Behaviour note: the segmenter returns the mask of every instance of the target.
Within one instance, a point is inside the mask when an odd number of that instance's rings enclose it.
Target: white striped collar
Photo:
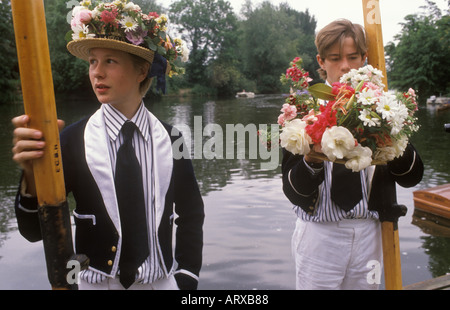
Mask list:
[[[105,121],[106,129],[109,136],[112,141],[116,140],[123,125],[127,121],[127,117],[115,108],[109,104],[103,104],[102,109]],[[135,115],[130,119],[137,127],[146,141],[148,141],[149,137],[149,122],[147,110],[142,100],[140,107],[139,107]]]

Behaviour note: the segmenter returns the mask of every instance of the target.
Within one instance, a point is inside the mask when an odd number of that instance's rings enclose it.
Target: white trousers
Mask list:
[[[143,284],[135,283],[128,288],[128,290],[177,290],[179,289],[174,276],[170,275],[169,277],[157,281],[153,283]],[[78,288],[80,290],[125,290],[118,278],[107,278],[106,280],[100,283],[94,284],[89,283],[81,279]]]
[[[296,267],[296,288],[300,290],[358,290],[379,289],[382,270],[382,257],[381,226],[379,221],[370,219],[345,220],[338,222],[324,223],[304,222],[298,218],[292,240],[292,250]]]

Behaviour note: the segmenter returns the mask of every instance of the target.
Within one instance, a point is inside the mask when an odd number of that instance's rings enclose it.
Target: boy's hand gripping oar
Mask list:
[[[399,243],[398,223],[398,216],[404,215],[402,206],[395,205],[393,207],[397,208],[398,214],[392,221],[384,221],[381,223],[382,227],[382,233],[383,255],[384,264],[385,286],[387,290],[402,290],[402,285],[401,262]],[[388,91],[388,85],[386,69],[384,49],[382,33],[381,17],[379,4],[379,0],[362,0],[363,7],[364,19],[366,34],[369,42],[368,51],[368,63],[374,67],[382,71],[384,76],[383,82],[386,86],[384,91]]]
[[[69,271],[67,264],[70,259],[77,259],[74,255],[69,210],[67,205],[59,138],[53,85],[43,0],[12,0],[11,4],[23,97],[25,113],[30,116],[30,127],[42,131],[46,144],[44,155],[41,159],[33,161],[33,170],[35,178],[39,217],[47,266],[48,276],[53,289],[66,289],[74,287],[68,283],[66,276]]]

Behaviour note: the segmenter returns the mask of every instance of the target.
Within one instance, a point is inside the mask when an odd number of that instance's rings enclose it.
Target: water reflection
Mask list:
[[[420,237],[422,241],[421,247],[423,248],[429,257],[429,269],[434,277],[436,277],[449,273],[450,269],[450,219],[445,218],[421,211],[422,210],[415,209],[413,216],[412,224],[418,226],[423,231],[424,236]]]
[[[283,99],[279,96],[266,96],[247,100],[220,100],[214,101],[207,99],[190,99],[186,101],[173,98],[169,98],[149,105],[153,113],[161,119],[173,125],[182,131],[186,141],[190,146],[193,163],[202,193],[206,194],[210,191],[222,188],[229,184],[232,175],[241,175],[247,179],[276,177],[281,172],[278,164],[275,169],[261,169],[262,159],[251,159],[247,152],[243,158],[238,159],[237,151],[243,147],[248,150],[249,142],[255,142],[257,149],[262,148],[258,142],[258,137],[249,135],[245,136],[244,141],[235,141],[232,155],[227,148],[226,133],[227,125],[241,124],[245,127],[250,124],[258,128],[260,124],[269,124],[274,122],[276,114]],[[206,159],[202,151],[205,144],[212,137],[204,133],[205,127],[212,124],[219,126],[223,131],[223,150],[216,152],[221,158]],[[281,158],[280,152],[276,157]]]
[[[146,101],[147,107],[164,122],[180,127],[187,126],[193,136],[185,137],[190,142],[194,168],[205,203],[206,216],[204,229],[205,233],[204,264],[201,274],[200,289],[291,289],[295,288],[294,269],[290,248],[290,238],[294,228],[295,218],[292,207],[281,191],[281,173],[279,165],[274,169],[261,169],[262,158],[251,159],[246,151],[244,158],[238,158],[236,144],[234,158],[195,159],[194,129],[196,118],[201,120],[202,131],[209,124],[216,124],[225,130],[227,124],[257,125],[274,123],[283,101],[282,96],[273,96],[261,96],[250,99],[213,100],[206,98],[165,98],[160,101]],[[429,219],[414,213],[412,194],[414,190],[426,188],[450,182],[450,134],[446,134],[443,129],[444,123],[450,123],[450,111],[439,114],[434,114],[424,109],[419,111],[420,131],[412,139],[425,164],[425,175],[422,183],[411,189],[398,188],[399,203],[409,206],[409,214],[399,222],[404,285],[415,283],[450,272],[450,248],[448,230],[438,233],[428,225]],[[20,172],[11,159],[11,117],[22,113],[21,105],[0,107],[0,163],[2,173],[0,179],[0,289],[13,288],[48,288],[41,244],[30,244],[18,235],[12,205]],[[68,125],[95,111],[100,106],[91,95],[73,97],[67,96],[57,98],[59,118],[64,119]],[[201,146],[212,138],[208,135],[200,135]],[[250,139],[247,135],[244,143],[248,146]],[[5,280],[14,276],[15,282]]]

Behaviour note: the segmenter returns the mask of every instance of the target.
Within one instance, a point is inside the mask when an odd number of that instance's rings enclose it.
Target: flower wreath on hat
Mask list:
[[[165,90],[165,75],[174,76],[172,75],[184,74],[184,68],[177,66],[174,62],[179,59],[184,62],[188,60],[188,51],[182,39],[172,39],[167,33],[167,15],[159,15],[155,12],[144,14],[139,6],[127,0],[116,0],[109,3],[98,1],[82,0],[79,6],[74,7],[72,12],[71,29],[66,36],[68,42],[67,47],[70,53],[81,59],[88,60],[90,48],[107,48],[116,49],[136,55],[148,61],[151,65],[149,77],[157,77],[157,89]]]

